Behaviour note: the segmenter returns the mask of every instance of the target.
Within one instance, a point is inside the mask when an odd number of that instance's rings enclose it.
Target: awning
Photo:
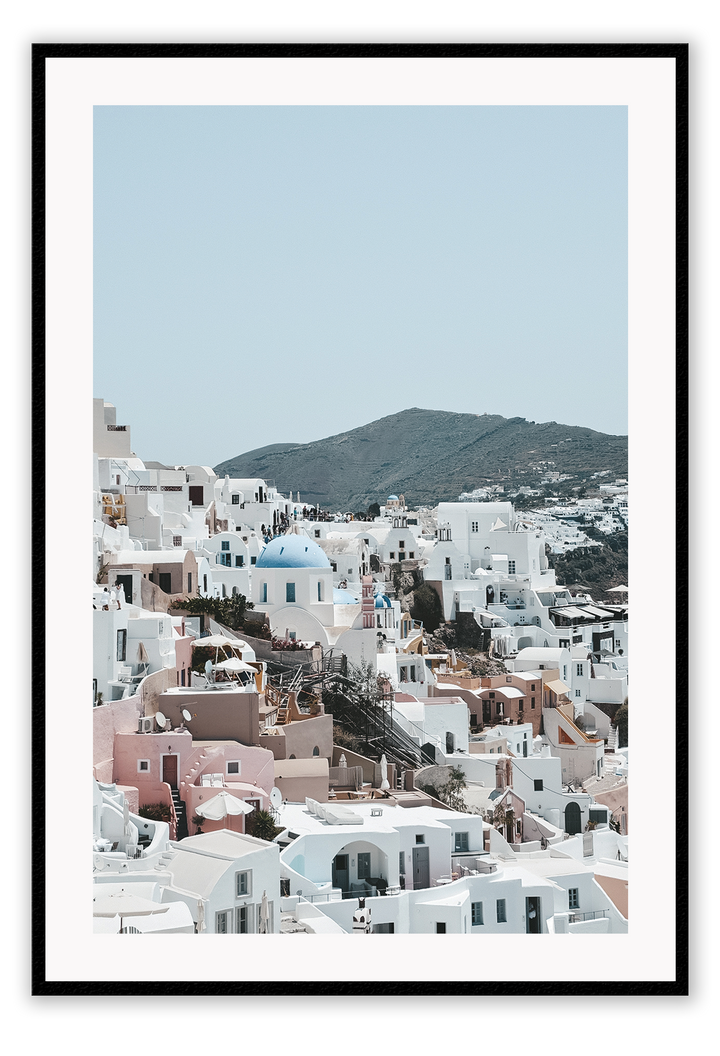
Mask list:
[[[551,612],[558,615],[565,616],[572,619],[577,618],[587,618],[587,613],[573,606],[566,606],[562,607],[551,608]]]
[[[555,680],[545,684],[545,688],[549,689],[557,695],[567,694],[571,689],[560,680]]]
[[[613,618],[615,614],[606,610],[597,608],[593,606],[587,605],[583,607],[584,612],[601,617],[603,619]]]

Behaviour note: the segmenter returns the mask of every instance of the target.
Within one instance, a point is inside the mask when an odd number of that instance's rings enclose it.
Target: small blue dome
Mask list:
[[[276,538],[266,545],[257,559],[256,568],[325,568],[330,566],[330,562],[322,549],[314,542],[304,535],[288,534]]]
[[[348,591],[343,589],[335,588],[333,590],[333,604],[353,605],[358,603],[358,599]]]
[[[388,501],[399,501],[398,496],[393,494],[393,495],[388,496]]]
[[[377,594],[375,597],[375,608],[391,607],[391,603],[387,595],[381,594]]]

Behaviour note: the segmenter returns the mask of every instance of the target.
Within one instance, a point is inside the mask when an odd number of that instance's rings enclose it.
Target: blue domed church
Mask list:
[[[327,556],[315,542],[303,534],[288,533],[272,540],[259,554],[252,576],[252,599],[257,610],[267,612],[273,634],[282,638],[288,637],[311,642],[319,641],[325,647],[329,642],[323,628],[333,626],[335,622],[333,599],[333,571]]]

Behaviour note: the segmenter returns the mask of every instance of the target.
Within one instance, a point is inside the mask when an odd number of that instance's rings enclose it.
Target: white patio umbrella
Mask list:
[[[203,805],[196,808],[196,813],[210,820],[221,820],[229,815],[248,814],[254,810],[252,806],[223,790]]]
[[[236,657],[232,657],[217,664],[217,667],[228,672],[236,673],[239,672],[250,672],[255,673],[256,669],[246,662]]]
[[[620,585],[613,588],[608,588],[608,592],[620,592],[629,593],[629,588],[624,585]]]
[[[381,758],[381,790],[388,790],[390,787],[387,777],[387,760],[384,753]]]
[[[236,640],[230,639],[226,636],[221,634],[216,634],[194,639],[193,646],[223,647],[235,644]]]
[[[100,917],[120,916],[120,931],[122,931],[124,918],[128,917],[152,915],[167,912],[170,907],[122,890],[120,893],[101,894],[93,899],[93,916]]]
[[[259,923],[259,934],[267,934],[268,930],[269,912],[267,894],[264,890],[260,906]]]
[[[225,635],[217,634],[201,638],[197,638],[192,642],[193,647],[208,647],[217,649],[215,659],[217,663],[218,653],[220,648],[244,647],[246,643],[228,638]]]

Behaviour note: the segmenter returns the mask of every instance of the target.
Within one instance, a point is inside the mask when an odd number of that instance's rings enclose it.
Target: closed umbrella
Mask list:
[[[383,754],[381,758],[381,790],[388,790],[390,787],[387,777],[387,760],[385,755]]]
[[[268,932],[269,911],[267,895],[266,891],[263,891],[263,894],[260,907],[259,934],[267,934]]]

